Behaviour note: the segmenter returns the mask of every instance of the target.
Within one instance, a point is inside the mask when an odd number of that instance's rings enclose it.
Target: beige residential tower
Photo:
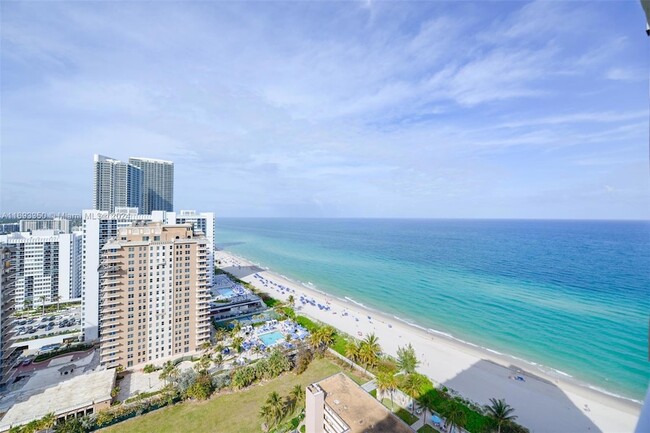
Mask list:
[[[155,223],[139,223],[118,230],[117,238],[109,241],[102,249],[99,293],[100,363],[110,368],[120,365],[127,368],[147,363],[153,363],[197,352],[202,343],[209,340],[211,333],[209,310],[209,267],[207,239],[201,231],[194,232],[191,224],[169,225]]]

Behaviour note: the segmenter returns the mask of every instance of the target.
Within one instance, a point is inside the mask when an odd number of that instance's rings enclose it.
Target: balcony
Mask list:
[[[122,306],[121,298],[117,297],[110,297],[106,296],[106,297],[102,296],[102,301],[104,301],[100,303],[100,307],[107,307],[105,308],[112,307]]]
[[[118,322],[113,322],[107,323],[104,322],[100,323],[99,328],[102,332],[102,334],[107,332],[111,332],[111,333],[117,330],[118,328],[117,329]]]
[[[117,305],[110,305],[110,306],[106,303],[101,303],[100,306],[100,310],[102,314],[109,314],[119,312],[123,311],[120,307],[121,304],[116,306]]]
[[[111,322],[112,322],[122,317],[120,314],[102,314],[102,321]]]
[[[118,321],[112,320],[114,321],[101,321],[99,328],[103,330],[107,330],[107,333],[121,332],[117,326],[115,326],[120,324],[120,322]]]
[[[118,335],[105,335],[98,341],[102,344],[105,343],[111,343],[116,342],[124,338]]]
[[[99,266],[98,271],[101,275],[102,274],[113,272],[116,272],[121,270],[121,266],[120,266],[116,263],[108,263],[104,262]]]
[[[102,356],[100,361],[103,365],[103,363],[112,363],[121,359],[122,359],[121,356],[114,355],[110,357],[105,359]]]
[[[101,348],[101,353],[100,357],[103,358],[113,356],[119,353],[120,351],[119,349],[115,348],[107,349]]]

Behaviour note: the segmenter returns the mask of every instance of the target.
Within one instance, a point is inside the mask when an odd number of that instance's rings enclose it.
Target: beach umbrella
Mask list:
[[[441,417],[440,419],[437,415],[432,415],[432,421],[434,424],[438,424],[442,423]]]

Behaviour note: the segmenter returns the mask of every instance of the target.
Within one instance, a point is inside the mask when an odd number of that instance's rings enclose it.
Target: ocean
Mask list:
[[[311,284],[315,288],[482,347],[531,362],[550,374],[567,376],[598,389],[631,399],[642,400],[650,380],[650,363],[648,359],[648,330],[650,310],[650,222],[593,221],[353,219],[225,219],[217,219],[216,236],[218,246],[295,280]]]

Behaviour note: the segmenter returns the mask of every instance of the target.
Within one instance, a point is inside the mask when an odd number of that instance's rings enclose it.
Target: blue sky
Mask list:
[[[648,42],[639,1],[620,2],[248,2],[74,2],[2,2],[1,211],[78,211],[92,204],[92,154],[99,153],[121,159],[139,155],[175,161],[175,208],[211,210],[220,216],[562,218],[650,219],[648,160]]]

